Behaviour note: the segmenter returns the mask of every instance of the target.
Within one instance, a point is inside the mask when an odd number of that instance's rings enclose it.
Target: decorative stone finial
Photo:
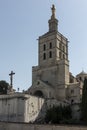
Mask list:
[[[56,11],[55,6],[53,3],[51,10],[52,10],[52,16],[51,17],[52,19],[55,18],[55,9]]]

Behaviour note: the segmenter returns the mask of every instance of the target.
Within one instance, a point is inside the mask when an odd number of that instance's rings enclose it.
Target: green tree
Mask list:
[[[0,82],[0,94],[7,94],[7,91],[9,87],[9,85],[6,81],[2,80]]]
[[[82,92],[82,101],[81,105],[82,111],[82,117],[83,121],[87,124],[87,78],[85,78]]]
[[[69,123],[67,122],[72,118],[71,113],[72,115],[71,107],[69,106],[65,106],[59,105],[61,106],[53,106],[52,108],[48,109],[46,113],[45,120],[47,123],[50,122],[54,124],[63,123],[67,123],[65,122]]]

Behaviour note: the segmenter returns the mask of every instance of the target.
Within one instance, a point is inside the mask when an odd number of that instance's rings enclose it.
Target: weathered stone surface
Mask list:
[[[0,96],[0,121],[4,121],[19,122],[26,122],[33,121],[38,118],[39,114],[40,111],[43,106],[44,102],[44,99],[36,97],[26,94],[22,94],[18,93],[19,94],[5,95]]]
[[[16,123],[10,123],[0,122],[0,130],[87,130],[87,127],[83,126],[68,126],[64,125],[66,126],[51,125],[38,125],[30,124]]]

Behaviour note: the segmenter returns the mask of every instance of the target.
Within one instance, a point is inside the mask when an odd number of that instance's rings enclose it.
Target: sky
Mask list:
[[[0,80],[4,80],[10,84],[10,80],[9,73],[14,70],[15,74],[13,80],[13,84],[15,89],[19,88],[21,90],[19,91],[26,90],[31,86],[32,82],[32,66],[34,66],[38,65],[38,40],[37,42],[38,37],[42,35],[47,32],[48,32],[48,20],[50,19],[51,15],[51,10],[52,4],[54,4],[56,8],[56,17],[59,21],[58,27],[58,31],[68,38],[69,42],[69,51],[70,71],[74,76],[81,72],[83,69],[86,73],[87,71],[87,0],[0,0]]]

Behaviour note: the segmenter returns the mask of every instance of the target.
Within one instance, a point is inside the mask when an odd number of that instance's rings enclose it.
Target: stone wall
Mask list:
[[[0,130],[16,130],[14,129],[19,130],[87,130],[87,127],[83,126],[70,126],[64,125],[66,126],[62,125],[64,126],[54,125],[36,125],[30,124],[16,123],[12,123],[0,122]]]
[[[32,121],[31,122],[37,119],[38,118],[40,118],[40,112],[43,107],[44,101],[44,99],[36,97],[26,94],[18,93],[19,94],[5,95],[1,95],[0,98],[0,121],[18,122],[28,122]]]

